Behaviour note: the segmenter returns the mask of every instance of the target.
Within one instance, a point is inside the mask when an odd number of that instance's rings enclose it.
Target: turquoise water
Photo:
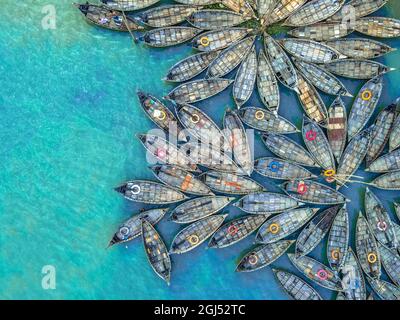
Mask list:
[[[129,36],[89,26],[69,1],[54,1],[58,17],[56,30],[43,30],[40,23],[44,15],[40,10],[50,2],[43,0],[27,0],[23,3],[10,0],[2,0],[0,6],[3,14],[0,24],[0,108],[1,113],[0,152],[2,167],[0,174],[0,223],[2,230],[0,237],[0,298],[5,299],[269,299],[287,299],[276,283],[269,268],[250,274],[235,274],[234,269],[238,257],[250,247],[252,242],[250,238],[230,248],[219,250],[205,250],[205,245],[187,254],[173,257],[172,285],[168,287],[154,274],[148,264],[140,241],[136,240],[126,245],[106,250],[107,243],[119,224],[143,206],[129,203],[113,191],[113,187],[128,179],[139,178],[154,179],[146,167],[144,150],[134,137],[135,133],[148,131],[153,125],[141,111],[135,96],[136,89],[141,88],[158,96],[166,94],[172,87],[160,81],[170,66],[191,52],[189,46],[160,50],[133,44]],[[220,124],[225,105],[233,105],[228,91],[200,105]],[[299,125],[301,109],[293,93],[283,89],[281,113]],[[400,72],[394,72],[385,77],[386,86],[381,103],[382,108],[399,94]],[[57,271],[56,290],[42,290],[42,267],[46,265],[53,265]],[[170,222],[162,221],[157,227],[168,246],[180,227]],[[354,185],[353,190],[343,190],[352,200],[349,209],[354,218],[364,188]],[[394,52],[380,61],[400,69],[400,52]],[[387,205],[400,194],[392,192],[379,192]],[[287,258],[283,257],[273,265],[294,271]],[[265,148],[257,141],[256,156],[267,155]],[[352,93],[362,83],[346,81],[348,87]],[[310,255],[321,259],[324,243]],[[317,288],[324,298],[331,298],[331,292]],[[268,188],[273,191],[274,185],[256,176]],[[399,40],[384,41],[398,48]],[[395,12],[381,10],[382,14],[396,16]],[[258,104],[255,94],[250,103]],[[239,212],[231,209],[231,218]],[[349,107],[352,100],[346,99]]]

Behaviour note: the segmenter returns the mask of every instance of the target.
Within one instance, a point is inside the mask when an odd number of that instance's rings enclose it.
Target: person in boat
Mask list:
[[[114,23],[118,26],[120,27],[121,26],[123,21],[122,17],[118,15],[114,15],[113,18]]]
[[[104,25],[109,23],[110,22],[108,18],[106,17],[102,17],[99,19],[99,23]]]
[[[149,20],[148,15],[144,13],[141,15],[141,18],[142,22],[147,23]]]
[[[361,285],[359,280],[356,277],[354,268],[346,266],[342,269],[343,278],[342,279],[342,285],[345,290],[355,290],[359,289]]]

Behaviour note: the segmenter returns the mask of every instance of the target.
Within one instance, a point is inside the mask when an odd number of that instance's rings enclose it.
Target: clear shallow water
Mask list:
[[[191,52],[188,46],[159,50],[132,44],[130,36],[99,29],[88,25],[69,1],[54,1],[57,11],[57,30],[45,30],[41,29],[42,7],[49,2],[42,0],[19,2],[2,0],[0,7],[4,18],[0,20],[0,112],[1,116],[0,153],[2,168],[0,172],[0,223],[2,230],[0,237],[0,298],[9,299],[287,299],[276,283],[269,268],[249,274],[236,274],[234,270],[237,259],[251,246],[252,237],[234,246],[220,250],[205,250],[205,245],[187,254],[173,257],[172,285],[168,287],[155,275],[148,264],[140,240],[106,251],[107,243],[120,223],[144,206],[127,202],[111,189],[126,179],[141,178],[153,179],[151,172],[146,168],[144,150],[134,137],[135,133],[148,131],[153,126],[140,109],[134,92],[139,88],[159,96],[165,95],[172,87],[160,81],[170,66]],[[301,108],[293,93],[281,88],[282,103],[280,113],[300,126]],[[199,105],[220,124],[225,106],[233,104],[229,91]],[[391,102],[399,93],[400,71],[385,76],[385,87],[379,110]],[[354,185],[351,190],[342,190],[352,201],[348,207],[354,222],[357,211],[363,207],[364,186]],[[41,270],[44,265],[55,265],[57,272],[57,290],[43,290],[41,286]],[[157,227],[168,246],[180,227],[164,220]],[[394,52],[380,61],[400,69],[400,52]],[[400,197],[397,192],[377,192],[392,212],[390,202]],[[324,241],[311,255],[326,262]],[[285,256],[273,265],[289,270],[296,271]],[[257,137],[255,157],[269,155]],[[353,94],[362,82],[344,81]],[[254,174],[254,177],[269,189],[274,190],[274,184]],[[381,9],[382,14],[400,18],[400,9],[389,13]],[[335,296],[330,291],[317,288],[324,298]],[[256,93],[248,104],[259,105]],[[384,41],[399,48],[400,40]],[[230,208],[230,217],[241,213]],[[334,97],[325,97],[328,105]],[[351,106],[351,99],[346,99],[347,107]],[[299,141],[300,136],[291,135]]]

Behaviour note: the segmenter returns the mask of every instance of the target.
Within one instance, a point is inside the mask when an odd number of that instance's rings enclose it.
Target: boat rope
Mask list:
[[[335,176],[349,177],[353,177],[361,179],[363,179],[365,178],[361,176],[357,176],[353,174],[354,175],[347,175],[341,174],[343,175],[338,175],[336,174]]]
[[[329,176],[329,178],[335,180],[335,181],[340,183],[343,186],[347,188],[349,187],[345,184],[348,183],[357,183],[371,186],[375,186],[375,184],[370,183],[362,181],[357,180],[353,180],[347,179],[352,177],[356,178],[363,179],[365,178],[361,176],[351,175],[340,175],[336,174],[332,176]],[[321,175],[324,176],[325,176],[323,172]]]
[[[375,184],[362,181],[354,180],[350,180],[349,182],[353,183],[357,183],[370,186],[376,186]]]
[[[134,43],[136,43],[136,38],[133,34],[130,28],[129,27],[127,18],[124,10],[120,11],[122,12],[124,18],[123,20],[126,27],[131,36]]]
[[[348,182],[348,180],[346,181],[342,180],[341,179],[336,176],[338,175],[334,175],[334,176],[329,177],[329,179],[332,179],[337,182],[342,186],[347,187],[345,188],[349,188],[346,184],[346,182]],[[322,175],[324,176],[323,173]]]
[[[138,42],[137,41],[136,37],[134,35],[130,29],[128,25],[127,18],[124,10],[123,9],[119,10],[122,12],[124,18],[123,21],[126,27],[132,38],[134,43]],[[104,5],[104,7],[110,10],[114,10],[108,6],[109,5]]]

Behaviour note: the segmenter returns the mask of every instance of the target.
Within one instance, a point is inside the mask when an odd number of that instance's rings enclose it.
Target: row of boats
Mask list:
[[[280,257],[295,243],[295,253],[287,255],[297,269],[316,284],[325,288],[339,292],[338,299],[355,300],[365,300],[367,296],[365,277],[378,296],[383,299],[400,300],[400,257],[397,251],[400,247],[400,226],[394,223],[376,196],[368,188],[365,197],[366,217],[360,213],[357,220],[355,238],[356,254],[349,248],[349,218],[345,205],[336,205],[318,213],[319,208],[301,208],[284,211],[270,218],[265,214],[249,214],[224,223],[227,214],[212,214],[228,204],[231,199],[223,197],[215,197],[213,204],[209,197],[193,199],[192,207],[188,208],[188,201],[171,212],[171,219],[178,219],[183,211],[185,215],[190,214],[192,221],[183,221],[190,224],[178,233],[173,240],[169,251],[153,226],[163,217],[167,209],[155,209],[143,212],[126,221],[115,234],[109,245],[132,240],[142,234],[147,254],[154,270],[169,283],[171,267],[170,254],[182,254],[194,249],[209,238],[208,247],[213,248],[224,248],[242,240],[258,229],[256,239],[257,246],[244,255],[236,267],[236,272],[250,272],[264,268]],[[288,271],[274,270],[278,280],[289,295],[297,299],[321,299],[316,290],[306,282]],[[327,235],[327,251],[329,267],[307,256]],[[394,284],[381,279],[381,264]],[[284,239],[303,227],[296,241]],[[201,219],[197,212],[205,209],[209,215]],[[400,214],[399,206],[395,208]]]
[[[244,255],[236,266],[236,272],[252,272],[270,265],[286,253],[293,264],[313,284],[338,292],[337,299],[367,300],[366,280],[381,299],[400,300],[400,226],[393,221],[377,196],[368,187],[365,196],[365,215],[360,212],[355,229],[355,252],[349,247],[350,221],[346,206],[348,200],[338,189],[355,182],[389,190],[400,190],[399,100],[380,111],[372,126],[367,127],[381,98],[383,86],[382,76],[393,69],[371,60],[395,50],[386,44],[370,39],[344,37],[355,31],[372,37],[391,38],[400,36],[400,21],[391,18],[368,16],[386,4],[386,0],[352,0],[345,5],[345,0],[275,0],[253,1],[177,0],[178,4],[150,8],[158,0],[101,0],[106,5],[77,5],[89,22],[114,30],[144,33],[141,39],[152,47],[166,47],[190,41],[197,53],[177,63],[169,69],[163,80],[179,84],[163,98],[175,104],[175,113],[155,96],[139,90],[138,97],[145,114],[164,132],[176,137],[180,143],[174,144],[161,135],[149,134],[136,135],[146,150],[159,163],[149,167],[159,182],[146,180],[131,180],[116,188],[126,199],[161,207],[138,213],[121,225],[110,242],[110,246],[142,237],[146,254],[154,271],[169,284],[171,277],[171,255],[187,253],[208,240],[209,248],[223,248],[233,245],[254,233],[257,246]],[[312,284],[290,272],[273,268],[277,281],[292,298],[302,300],[318,300],[322,299]],[[210,98],[231,86],[237,110],[225,110],[222,130],[201,108],[191,104]],[[280,103],[279,83],[296,93],[305,113],[301,130],[278,114]],[[154,226],[168,213],[172,222],[186,225],[174,238],[169,250]],[[253,159],[245,125],[259,131],[261,141],[274,156]],[[358,92],[349,113],[341,97],[352,96],[337,76],[368,80]],[[281,193],[269,192],[264,186],[251,178],[253,172],[280,182]],[[292,27],[289,34],[295,38],[276,40],[268,33],[270,26],[277,23]],[[356,179],[355,173],[365,159],[368,171],[381,174],[371,183]],[[327,265],[308,256],[327,237]],[[256,87],[263,107],[245,106]],[[230,204],[246,214],[225,222]],[[317,89],[336,98],[330,107],[326,107]],[[286,135],[301,134],[304,147]],[[257,52],[256,40],[263,37],[263,49]],[[382,265],[392,283],[382,279]],[[346,21],[351,8],[356,21]],[[395,204],[396,212],[400,218],[400,205]],[[134,15],[125,12],[146,9]],[[234,81],[228,76],[236,70]],[[388,143],[390,151],[382,155]],[[178,203],[173,209],[164,206]],[[316,182],[321,176],[326,183]],[[204,79],[196,78],[204,72]],[[295,253],[287,253],[292,246]],[[249,27],[254,20],[256,27]]]
[[[266,129],[262,136],[263,143],[272,148],[285,142],[285,146],[273,151],[280,157],[268,157],[257,159],[253,162],[245,162],[248,176],[254,171],[268,178],[286,180],[281,186],[285,194],[267,192],[263,186],[247,176],[245,172],[231,172],[223,165],[202,173],[197,165],[184,170],[182,164],[171,164],[169,159],[157,157],[166,164],[152,166],[151,170],[169,191],[159,189],[159,194],[148,186],[161,186],[156,182],[134,180],[116,189],[130,200],[160,205],[187,200],[171,211],[169,220],[189,225],[179,232],[174,239],[169,250],[169,254],[186,253],[209,239],[208,246],[212,248],[223,248],[234,244],[257,231],[255,241],[258,245],[242,257],[235,270],[239,272],[251,272],[269,265],[284,254],[295,242],[295,253],[287,255],[299,271],[320,286],[339,292],[338,299],[367,299],[365,276],[371,286],[382,299],[400,299],[399,279],[400,257],[396,251],[400,248],[400,226],[393,222],[381,202],[368,188],[365,197],[366,218],[360,212],[356,228],[356,254],[349,246],[350,228],[345,196],[326,185],[314,181],[316,176],[302,166],[327,168],[335,165],[335,155],[322,151],[330,144],[322,129],[316,123],[305,117],[301,131],[306,149],[297,144],[289,149],[286,135],[270,133]],[[322,299],[317,291],[305,281],[290,272],[274,269],[274,273],[284,289],[295,299]],[[183,147],[166,148],[168,142],[162,138],[149,135],[141,135],[141,142],[156,157],[160,146],[168,151],[162,154],[180,154]],[[224,223],[227,213],[220,214],[235,198],[227,196],[216,196],[214,192],[229,195],[245,195],[233,204],[247,214]],[[307,256],[328,236],[327,253],[329,267]],[[241,121],[246,125],[239,113],[248,108],[243,108],[237,112],[227,110],[224,120],[224,127],[237,130]],[[127,224],[137,224],[147,212],[135,216],[122,225],[110,244],[127,241],[126,236],[117,242],[118,234],[123,234]],[[142,98],[149,95],[139,91],[141,105],[148,115],[155,114],[149,110],[149,105],[160,107],[160,100],[155,105]],[[243,154],[246,136],[243,130],[236,143],[242,146],[239,154]],[[395,285],[381,279],[382,264]],[[202,132],[191,126],[193,136],[208,141],[211,137],[203,137]],[[207,132],[212,132],[213,137],[225,135],[221,130],[212,130],[206,124]],[[285,239],[303,227],[296,241]],[[171,265],[169,259],[160,269],[154,268],[163,278],[161,270]],[[332,205],[324,210],[304,205]],[[185,194],[200,195],[200,198],[186,199]],[[163,196],[169,192],[174,193],[174,197],[166,200]],[[158,209],[159,216],[164,215],[167,209]],[[181,159],[188,155],[184,153],[172,159]],[[180,127],[187,128],[184,121],[179,121]],[[389,109],[397,111],[396,105],[391,105]],[[314,142],[321,135],[323,142]],[[185,110],[196,111],[199,116],[199,108]],[[400,217],[400,206],[396,205],[396,209]],[[163,144],[153,145],[159,139]],[[159,218],[150,218],[155,224]],[[133,196],[128,190],[134,190]],[[291,159],[285,162],[284,157]]]
[[[136,28],[132,26],[132,30],[136,30],[142,24],[148,27],[157,28],[177,25],[185,21],[200,29],[214,29],[239,25],[247,20],[254,19],[260,20],[261,26],[265,27],[283,21],[283,25],[299,28],[313,26],[313,28],[321,27],[325,24],[329,26],[343,26],[343,21],[347,22],[349,18],[349,10],[354,9],[350,13],[354,15],[356,22],[353,29],[378,38],[381,30],[393,28],[395,33],[398,26],[396,19],[381,17],[373,19],[367,16],[376,11],[386,4],[388,0],[363,0],[351,1],[345,5],[345,0],[322,0],[305,3],[307,0],[273,0],[259,1],[251,6],[250,1],[214,0],[176,0],[177,4],[159,6],[143,11],[145,9],[154,5],[160,1],[126,0],[104,0],[103,5],[89,4],[79,4],[83,8],[90,8],[84,12],[90,11],[89,22],[97,22],[96,16],[102,8],[102,13],[108,11],[112,13],[142,11],[130,21],[137,21]],[[213,9],[216,5],[220,5],[217,10]],[[110,27],[106,23],[104,27]]]
[[[173,145],[161,137],[152,135],[140,135],[140,140],[148,151],[159,160],[182,166],[184,161],[186,169],[196,163],[214,170],[241,175],[245,174],[250,175],[253,169],[268,178],[290,180],[315,178],[314,174],[301,166],[320,168],[324,177],[330,182],[336,182],[338,188],[343,187],[350,179],[366,158],[366,171],[383,174],[370,183],[381,189],[400,190],[399,172],[400,168],[399,136],[400,124],[400,99],[380,111],[373,125],[365,129],[379,101],[383,86],[383,79],[379,77],[368,81],[359,92],[348,115],[343,101],[338,97],[327,111],[328,116],[325,135],[323,127],[304,115],[301,133],[306,149],[286,135],[299,132],[295,125],[282,117],[259,107],[243,107],[236,112],[228,109],[225,114],[223,130],[205,113],[201,109],[188,104],[176,104],[176,117],[165,104],[152,95],[142,92],[138,93],[143,108],[152,121],[167,133],[171,132],[170,128],[177,127],[177,135],[185,142],[190,135],[205,143],[213,142],[212,146],[206,147],[191,143],[182,145],[180,151]],[[270,157],[257,159],[252,163],[245,130],[243,124],[260,132],[261,140],[269,150],[279,158]],[[228,151],[237,156],[236,163],[227,156]],[[289,192],[297,187],[285,185],[284,189]],[[381,156],[387,143],[389,144],[389,152]],[[318,195],[314,199],[320,202],[325,200]],[[331,199],[335,199],[332,193],[327,193]],[[374,96],[369,100],[364,99],[369,95]],[[273,170],[269,170],[273,164],[277,168]],[[321,191],[327,188],[316,187]],[[232,138],[235,142],[232,147]],[[162,157],[159,156],[160,149]]]
[[[298,93],[301,104],[310,118],[322,124],[327,118],[326,108],[314,85],[327,94],[351,96],[342,83],[335,75],[358,79],[370,79],[393,70],[375,61],[369,60],[393,51],[390,46],[373,40],[360,38],[340,39],[348,34],[337,34],[334,23],[338,24],[347,30],[349,27],[331,16],[336,9],[343,6],[344,1],[313,1],[302,6],[305,1],[277,1],[276,8],[280,22],[287,17],[307,23],[300,28],[310,28],[310,30],[292,30],[288,33],[296,37],[275,41],[266,31],[266,26],[275,20],[270,16],[263,14],[260,21],[261,26],[253,30],[240,25],[253,16],[232,10],[206,9],[196,0],[185,5],[179,4],[153,8],[141,13],[133,18],[128,18],[123,10],[117,21],[141,21],[134,30],[150,27],[155,28],[145,33],[142,38],[149,46],[162,47],[180,44],[191,40],[193,48],[201,52],[174,64],[163,80],[174,82],[184,82],[192,79],[207,69],[206,78],[211,79],[218,78],[218,82],[206,80],[195,81],[188,84],[182,84],[167,96],[181,103],[193,103],[209,97],[204,95],[188,96],[188,86],[198,89],[206,87],[212,96],[227,88],[232,82],[234,100],[239,108],[249,99],[256,85],[262,101],[269,110],[276,113],[279,107],[279,92],[278,81]],[[400,21],[383,17],[373,19],[369,17],[361,18],[384,5],[386,1],[377,6],[371,1],[364,1],[370,10],[364,10],[356,4],[351,4],[361,11],[357,16],[356,22],[366,24],[366,29],[372,31],[367,35],[385,38],[400,36]],[[108,21],[114,25],[119,1],[106,2],[107,6],[85,4],[78,6],[88,20],[97,24],[108,14],[112,16]],[[257,55],[254,43],[257,35],[261,36],[264,40],[265,53]],[[304,36],[306,34],[322,34],[315,29],[319,27],[331,31],[334,35],[316,38]],[[220,79],[239,67],[235,80]],[[175,25],[189,20],[191,26]],[[327,20],[328,22],[310,22],[314,19],[320,21]],[[376,32],[375,28],[383,28],[382,32]],[[329,16],[336,22],[330,22]],[[123,24],[126,30],[128,24]],[[287,53],[292,57],[292,62]]]

